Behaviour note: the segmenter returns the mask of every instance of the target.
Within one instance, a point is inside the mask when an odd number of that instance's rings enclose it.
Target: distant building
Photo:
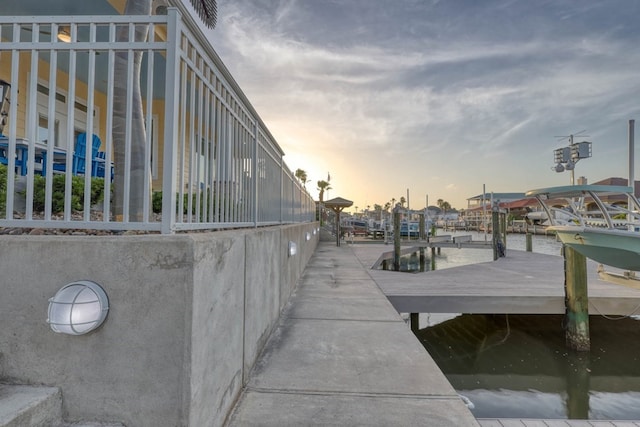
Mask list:
[[[515,201],[520,200],[525,198],[525,193],[496,193],[486,192],[486,193],[475,196],[467,199],[468,204],[467,209],[472,209],[480,207],[484,205],[489,205],[492,200],[499,203],[506,203]]]

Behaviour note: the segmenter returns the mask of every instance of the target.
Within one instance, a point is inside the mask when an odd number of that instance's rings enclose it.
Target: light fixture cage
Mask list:
[[[305,240],[308,241],[311,239],[311,235],[310,232],[305,232]]]
[[[103,288],[95,282],[85,280],[81,280],[64,285],[49,301],[47,322],[54,332],[72,335],[81,335],[86,334],[96,329],[103,323],[107,316],[109,308],[108,298]]]

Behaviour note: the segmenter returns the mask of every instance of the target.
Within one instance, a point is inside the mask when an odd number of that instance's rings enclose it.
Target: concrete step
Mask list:
[[[21,427],[50,426],[60,424],[62,417],[62,398],[60,390],[55,387],[40,387],[32,386],[0,384],[0,427]]]

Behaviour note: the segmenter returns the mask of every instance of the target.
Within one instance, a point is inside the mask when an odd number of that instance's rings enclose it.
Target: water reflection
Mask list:
[[[462,249],[452,248],[444,248],[434,253],[428,247],[424,251],[425,258],[424,263],[421,263],[420,255],[418,252],[400,257],[400,271],[404,272],[415,273],[426,272],[430,271],[483,262],[488,262],[493,260],[493,251],[489,249],[466,248]],[[562,244],[556,240],[555,236],[533,235],[532,241],[533,252],[559,256]],[[526,247],[526,236],[523,234],[507,234],[507,251],[506,255],[508,258],[510,249],[525,251]],[[491,235],[486,236],[482,233],[458,231],[459,232],[445,233],[453,236],[470,235],[474,241],[483,241],[486,237],[491,242]]]
[[[547,418],[640,420],[640,364],[638,360],[640,353],[640,322],[631,318],[615,321],[593,316],[590,320],[591,344],[592,351],[588,353],[576,353],[566,349],[562,322],[563,316],[549,315],[462,315],[416,332],[418,337],[457,391],[470,399],[474,406],[472,411],[477,418]]]

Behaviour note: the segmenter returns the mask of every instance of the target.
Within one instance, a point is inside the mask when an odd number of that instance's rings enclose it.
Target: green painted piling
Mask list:
[[[586,257],[570,247],[565,245],[563,249],[565,264],[565,305],[566,343],[569,348],[578,351],[590,351],[589,317],[588,308]]]

